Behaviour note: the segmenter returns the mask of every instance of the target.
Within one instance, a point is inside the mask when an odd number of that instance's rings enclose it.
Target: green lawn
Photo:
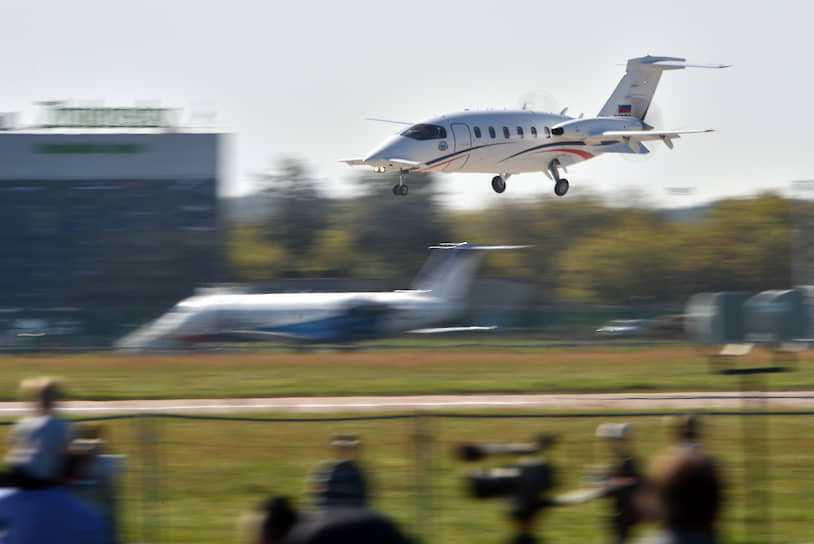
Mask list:
[[[115,419],[104,422],[113,450],[127,455],[129,469],[123,480],[123,506],[126,542],[235,542],[236,519],[269,494],[281,493],[302,499],[305,474],[328,453],[325,445],[331,434],[344,431],[362,433],[366,443],[364,458],[375,480],[376,507],[390,514],[414,534],[423,535],[427,543],[490,543],[506,541],[509,529],[500,500],[475,501],[466,497],[460,472],[467,467],[451,458],[453,445],[465,440],[523,440],[543,431],[558,433],[562,441],[548,455],[560,474],[560,491],[583,486],[584,466],[608,461],[605,451],[592,436],[599,421],[620,421],[609,414],[607,418],[422,418],[422,427],[413,419],[360,420],[345,422],[260,421],[153,418]],[[607,348],[530,348],[502,349],[337,351],[127,356],[108,354],[3,356],[0,360],[0,398],[14,399],[20,378],[43,374],[65,377],[70,397],[96,399],[240,397],[297,395],[414,394],[469,392],[649,391],[732,390],[740,386],[736,379],[711,373],[708,358],[691,346],[644,348],[619,346]],[[810,541],[810,491],[814,482],[814,420],[808,416],[750,417],[745,428],[740,417],[723,415],[708,418],[706,446],[724,461],[731,489],[723,527],[727,542],[765,542],[767,533],[780,543]],[[545,512],[538,532],[552,542],[605,542],[603,520],[608,504],[600,500]],[[766,487],[770,492],[771,520],[747,508],[745,460],[769,460]],[[660,417],[633,417],[638,454],[646,459],[670,443]],[[794,371],[768,377],[771,388],[805,390],[814,387],[813,355],[806,353],[793,363]],[[769,449],[744,453],[743,435],[754,436],[761,420],[769,423]],[[771,362],[769,353],[757,352],[739,363],[762,366]]]
[[[602,418],[439,418],[362,420],[342,422],[252,421],[217,419],[128,419],[106,422],[113,450],[127,454],[129,468],[123,489],[126,542],[167,542],[174,543],[235,542],[236,523],[240,516],[270,494],[287,494],[303,504],[306,473],[328,454],[327,440],[335,432],[359,432],[366,442],[362,457],[374,481],[376,507],[394,517],[408,532],[425,536],[427,542],[484,544],[505,541],[509,529],[500,500],[473,500],[466,496],[461,470],[501,463],[506,459],[489,460],[470,466],[454,459],[451,452],[459,442],[477,440],[520,441],[542,432],[556,433],[560,442],[547,454],[558,473],[557,493],[585,486],[585,465],[608,463],[608,451],[592,435],[598,422],[627,421],[634,423],[636,452],[643,462],[671,443],[662,418],[649,416],[618,418],[611,414]],[[769,478],[765,486],[770,492],[771,517],[748,510],[745,500],[743,421],[739,416],[707,416],[705,447],[722,460],[730,488],[722,530],[728,542],[765,542],[767,533],[773,534],[773,542],[802,542],[810,540],[810,501],[814,461],[814,421],[808,416],[769,416],[769,458],[761,451],[750,452],[749,460],[769,460]],[[605,542],[603,518],[609,506],[603,499],[544,512],[538,533],[552,542]],[[753,436],[761,418],[749,417],[746,430]]]
[[[204,398],[209,397],[266,397],[300,395],[430,394],[490,392],[631,392],[736,390],[740,384],[736,379],[711,373],[709,358],[692,346],[675,345],[662,347],[542,348],[431,350],[410,350],[334,351],[130,356],[105,353],[74,355],[0,356],[0,400],[14,400],[20,379],[28,376],[44,374],[65,377],[71,398],[90,399]],[[772,376],[768,381],[774,389],[814,389],[814,352],[806,352],[793,364],[795,371]],[[764,351],[757,351],[746,358],[736,360],[737,364],[763,365],[771,363],[771,355]]]

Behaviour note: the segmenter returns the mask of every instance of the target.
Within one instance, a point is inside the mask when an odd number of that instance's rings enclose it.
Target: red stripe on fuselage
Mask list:
[[[449,160],[442,162],[439,163],[426,168],[420,169],[420,171],[426,171],[445,165],[455,161],[466,157],[468,155],[459,155]]]
[[[589,159],[595,156],[588,152],[582,150],[559,148],[561,149],[545,149],[537,152],[539,153],[554,152],[564,152],[573,153],[580,156],[584,159]]]

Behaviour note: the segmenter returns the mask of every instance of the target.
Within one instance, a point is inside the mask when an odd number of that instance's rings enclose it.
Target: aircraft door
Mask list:
[[[471,148],[472,144],[470,129],[467,124],[461,123],[452,123],[451,128],[453,133],[455,144],[455,152],[457,153]],[[451,162],[446,166],[445,170],[453,171],[462,169],[468,161],[468,154],[462,154],[459,159]]]
[[[462,151],[471,147],[471,137],[468,125],[461,123],[455,123],[451,125],[455,141],[455,151],[458,152]]]

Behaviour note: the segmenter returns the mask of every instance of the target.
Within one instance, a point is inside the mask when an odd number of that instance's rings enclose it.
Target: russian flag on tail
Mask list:
[[[618,114],[631,114],[632,108],[630,104],[625,104],[627,105],[619,105],[618,108]]]

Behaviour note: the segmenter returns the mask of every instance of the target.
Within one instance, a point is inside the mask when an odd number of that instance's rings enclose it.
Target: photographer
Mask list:
[[[313,502],[316,507],[365,507],[368,503],[368,488],[367,479],[362,468],[357,460],[359,452],[361,441],[357,435],[349,434],[334,435],[330,445],[334,452],[334,457],[321,463],[315,472],[309,477],[309,481],[313,488]]]
[[[638,522],[640,517],[634,502],[634,496],[641,483],[637,462],[632,453],[631,435],[633,427],[629,424],[616,424],[607,423],[598,425],[595,436],[607,442],[615,459],[608,472],[608,478],[605,484],[604,495],[613,499],[613,507],[610,518],[610,526],[612,537],[612,542],[616,544],[624,542],[628,537],[631,529]]]

